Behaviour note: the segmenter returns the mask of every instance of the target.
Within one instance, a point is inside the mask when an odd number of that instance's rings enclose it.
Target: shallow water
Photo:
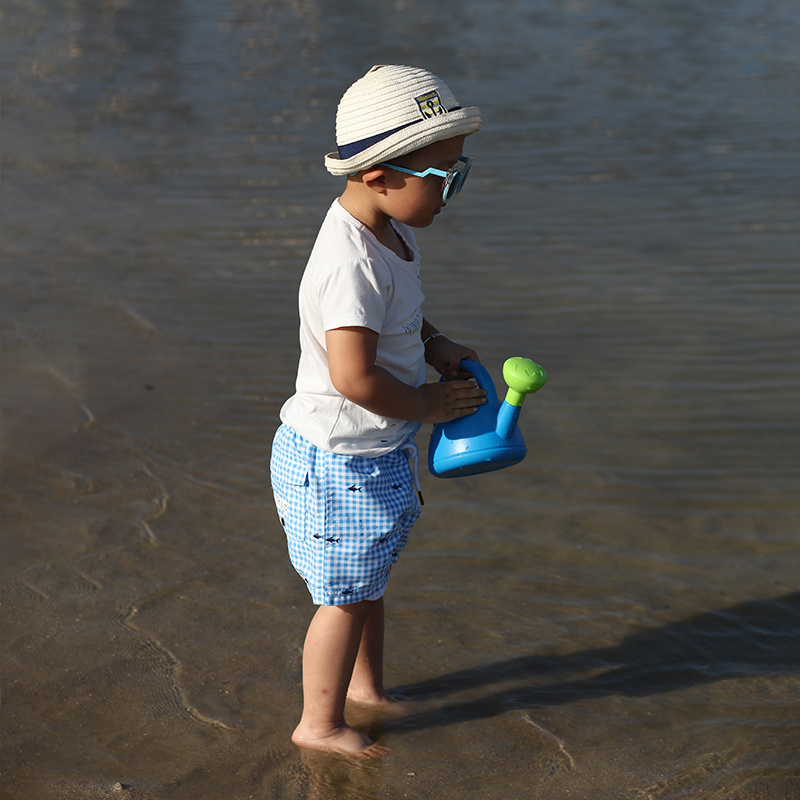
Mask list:
[[[31,0],[2,10],[2,184],[4,216],[0,302],[2,345],[2,796],[10,800],[66,798],[451,798],[800,798],[800,596],[798,592],[800,337],[798,157],[798,21],[790,5],[765,1],[573,2],[310,2]],[[287,740],[299,713],[300,647],[312,607],[288,561],[268,487],[268,446],[297,364],[295,289],[316,229],[339,184],[322,169],[341,92],[373,63],[418,63],[444,76],[461,102],[481,106],[485,128],[467,144],[476,161],[468,187],[429,230],[420,231],[428,316],[450,335],[475,346],[498,381],[505,357],[526,354],[547,368],[549,384],[526,402],[520,421],[531,453],[522,464],[501,473],[447,482],[424,476],[425,513],[394,573],[387,596],[387,678],[421,703],[416,713],[397,720],[355,719],[394,749],[380,763],[358,764],[298,752]]]

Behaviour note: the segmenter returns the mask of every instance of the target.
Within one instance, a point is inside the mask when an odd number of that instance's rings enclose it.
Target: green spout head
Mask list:
[[[506,360],[503,367],[503,377],[509,388],[505,398],[506,402],[513,406],[521,406],[526,395],[537,391],[544,385],[547,379],[546,373],[542,367],[530,359],[522,357],[513,357]]]

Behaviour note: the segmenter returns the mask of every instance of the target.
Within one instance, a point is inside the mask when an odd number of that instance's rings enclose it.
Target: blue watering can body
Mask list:
[[[479,363],[466,360],[462,362],[462,369],[474,377],[481,388],[485,389],[487,402],[471,415],[435,425],[429,446],[428,462],[429,470],[434,476],[443,478],[467,476],[501,469],[519,463],[527,455],[527,448],[517,423],[524,395],[541,387],[546,379],[545,371],[528,359],[515,358],[507,361],[504,373],[511,389],[506,399],[500,402],[493,382],[487,370]],[[523,388],[513,376],[509,379],[506,368],[513,361],[516,368],[521,364],[528,377]]]

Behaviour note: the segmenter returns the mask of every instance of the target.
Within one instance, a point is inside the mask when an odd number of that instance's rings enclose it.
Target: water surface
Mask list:
[[[762,0],[503,2],[329,2],[29,0],[2,11],[2,184],[4,219],[0,281],[2,352],[2,785],[5,798],[296,798],[592,798],[766,798],[800,797],[798,536],[800,343],[798,156],[798,20],[790,5]],[[505,357],[526,354],[546,367],[550,381],[522,410],[529,458],[503,473],[451,481],[424,477],[425,513],[394,573],[388,595],[387,678],[420,701],[419,712],[399,720],[358,720],[394,750],[379,763],[355,764],[301,753],[287,741],[300,710],[300,646],[313,607],[290,566],[268,488],[267,456],[280,405],[292,388],[297,356],[296,288],[317,227],[341,184],[324,171],[338,97],[370,65],[389,62],[422,65],[443,76],[461,102],[481,106],[485,128],[467,143],[476,160],[469,185],[428,230],[420,231],[428,316],[450,336],[475,346],[498,381]]]

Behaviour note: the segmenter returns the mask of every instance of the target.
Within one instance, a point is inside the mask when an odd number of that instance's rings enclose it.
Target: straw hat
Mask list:
[[[336,135],[338,151],[325,155],[325,166],[333,175],[344,175],[359,171],[385,160],[419,149],[436,141],[477,132],[482,122],[478,107],[461,107],[446,84],[441,79],[424,69],[395,65],[380,65],[373,67],[346,91],[338,106],[336,120]]]

